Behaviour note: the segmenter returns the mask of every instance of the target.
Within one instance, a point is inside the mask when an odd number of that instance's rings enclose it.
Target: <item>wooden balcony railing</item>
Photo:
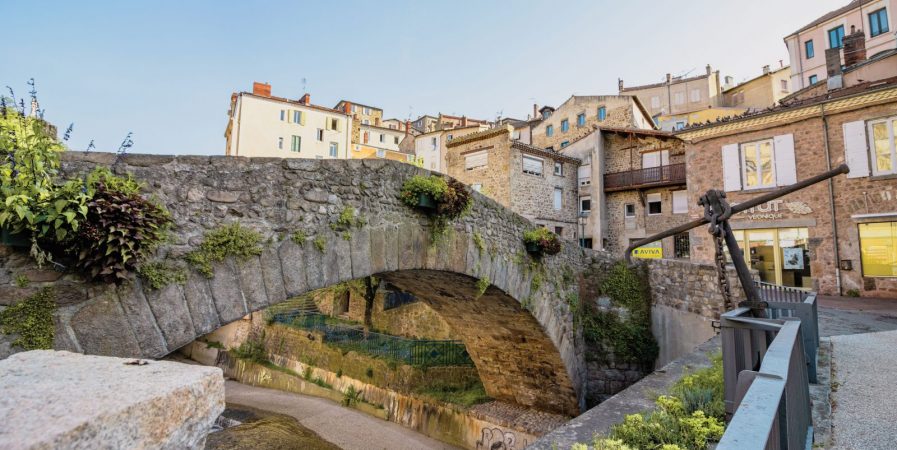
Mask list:
[[[686,183],[686,169],[684,163],[670,165],[606,174],[604,176],[604,191],[615,191],[645,187],[651,187],[682,184]]]

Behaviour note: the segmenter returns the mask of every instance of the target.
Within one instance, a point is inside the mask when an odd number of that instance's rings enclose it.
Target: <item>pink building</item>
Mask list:
[[[854,57],[859,60],[874,57],[880,53],[897,49],[897,28],[894,23],[897,0],[854,0],[845,6],[822,16],[783,39],[789,51],[792,71],[791,80],[792,91],[796,91],[827,79],[826,58],[826,50],[836,48],[841,50],[841,64],[849,66]],[[854,32],[858,38],[861,34],[865,39],[865,55],[853,55],[844,45],[845,38]]]

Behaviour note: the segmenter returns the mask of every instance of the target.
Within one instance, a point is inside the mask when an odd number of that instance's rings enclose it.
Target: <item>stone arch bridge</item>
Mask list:
[[[303,293],[372,274],[418,296],[442,316],[464,342],[482,378],[487,394],[497,399],[575,416],[584,406],[585,363],[582,337],[577,335],[568,301],[578,290],[577,277],[587,265],[610,260],[605,255],[579,249],[575,243],[567,242],[562,252],[537,264],[523,251],[522,234],[535,225],[476,192],[470,213],[452,223],[450,232],[436,244],[430,244],[431,224],[426,216],[400,202],[398,194],[405,178],[430,172],[413,166],[384,160],[330,160],[138,155],[68,152],[63,155],[63,171],[70,175],[87,172],[99,164],[147,183],[145,191],[167,205],[176,223],[172,240],[161,249],[159,257],[178,258],[198,245],[205,231],[235,221],[262,234],[266,241],[263,254],[244,262],[229,260],[215,265],[212,279],[191,270],[185,283],[154,290],[138,281],[119,287],[83,283],[55,272],[31,270],[55,285],[59,307],[56,313],[56,348],[101,355],[158,358],[230,322]],[[364,216],[364,225],[345,233],[330,228],[347,206]],[[28,266],[27,254],[10,254],[3,266]],[[304,245],[297,245],[288,237],[297,230],[311,237]],[[480,296],[476,283],[486,279],[490,287]],[[320,236],[326,243],[321,252],[310,241]]]

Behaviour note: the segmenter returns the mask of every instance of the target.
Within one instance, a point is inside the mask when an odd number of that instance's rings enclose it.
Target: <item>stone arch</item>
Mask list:
[[[574,280],[561,274],[579,272],[587,256],[571,242],[566,244],[563,252],[534,265],[523,250],[521,235],[532,224],[478,193],[469,214],[456,222],[438,243],[430,244],[431,226],[426,217],[397,201],[403,179],[426,171],[404,164],[379,160],[329,161],[133,155],[124,157],[114,169],[153,182],[149,189],[168,205],[177,223],[178,238],[166,251],[168,257],[177,257],[198,244],[203,230],[237,219],[270,239],[262,254],[245,261],[226,260],[215,265],[212,279],[190,270],[186,283],[153,290],[137,281],[123,287],[92,286],[87,289],[87,301],[59,309],[57,348],[116,356],[161,357],[203,335],[254,312],[307,292],[373,274],[419,296],[447,320],[463,339],[482,376],[488,394],[494,398],[575,416],[583,403],[584,362],[565,295],[577,290]],[[365,215],[365,225],[344,234],[329,229],[333,216],[348,205]],[[67,158],[65,170],[88,170],[106,157],[101,153]],[[322,252],[309,242],[299,246],[287,237],[296,227],[328,241]],[[476,285],[478,280],[488,280],[490,287],[480,297]]]

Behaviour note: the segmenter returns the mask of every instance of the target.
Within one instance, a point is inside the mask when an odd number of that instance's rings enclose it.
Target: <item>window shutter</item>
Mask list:
[[[286,118],[288,123],[292,123],[293,121],[293,111],[291,110],[286,110]]]
[[[797,182],[794,143],[793,134],[774,136],[775,173],[777,186],[787,186]]]
[[[479,152],[471,153],[465,156],[465,169],[470,170],[474,168],[485,166],[488,164],[488,155],[487,151],[481,151]]]
[[[343,127],[342,126],[342,121],[337,119],[336,120],[336,130],[338,131],[342,131]]]
[[[869,158],[866,134],[866,126],[864,121],[856,121],[843,124],[843,134],[845,150],[845,162],[849,165],[850,171],[847,175],[848,178],[856,178],[869,176]]]
[[[542,174],[543,162],[541,159],[524,156],[522,161],[523,165],[523,171],[529,173],[540,175]]]
[[[304,112],[300,112],[300,116],[299,117],[300,121],[300,125],[304,126],[305,124],[305,114]]]
[[[724,184],[724,190],[728,192],[733,191],[738,191],[742,189],[741,181],[741,173],[739,151],[739,144],[730,144],[722,147],[722,160]]]
[[[680,190],[678,191],[672,191],[672,213],[688,213],[687,190]]]

